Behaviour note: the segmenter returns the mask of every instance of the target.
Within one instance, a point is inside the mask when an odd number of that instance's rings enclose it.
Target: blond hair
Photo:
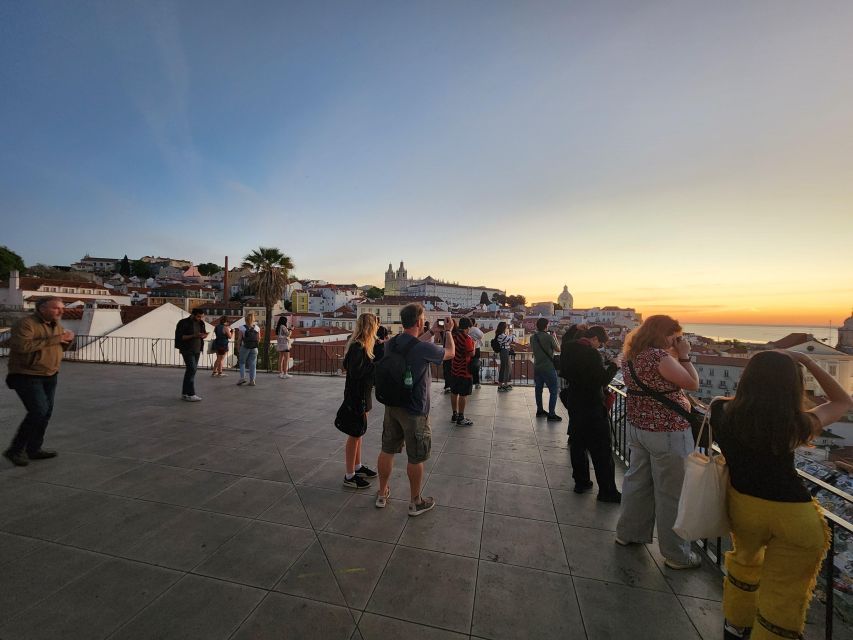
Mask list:
[[[375,354],[373,353],[379,322],[378,318],[374,314],[368,313],[363,313],[357,318],[354,331],[349,340],[347,346],[347,351],[351,344],[355,342],[359,343],[363,348],[368,358],[373,359]]]
[[[246,326],[250,326],[254,324],[256,320],[257,316],[255,312],[249,312],[245,317],[245,322]]]

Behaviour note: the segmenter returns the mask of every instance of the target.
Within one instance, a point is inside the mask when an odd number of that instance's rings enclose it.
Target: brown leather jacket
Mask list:
[[[41,376],[50,376],[56,374],[59,370],[64,351],[69,347],[61,343],[61,335],[65,331],[59,322],[53,323],[45,321],[39,314],[35,313],[20,320],[12,327],[11,336],[8,345],[10,349],[8,365],[8,373]]]

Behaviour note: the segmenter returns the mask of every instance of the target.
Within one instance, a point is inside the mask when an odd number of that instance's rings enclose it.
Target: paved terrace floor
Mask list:
[[[179,401],[181,369],[65,363],[46,445],[60,450],[59,458],[15,469],[4,460],[0,472],[0,639],[95,639],[397,639],[527,638],[687,640],[721,638],[721,579],[711,565],[689,572],[666,570],[655,546],[624,548],[613,544],[618,505],[597,504],[594,494],[574,495],[564,424],[536,420],[532,389],[519,388],[501,395],[491,385],[474,392],[467,413],[477,424],[464,429],[449,424],[449,398],[433,385],[433,454],[427,465],[425,494],[437,498],[438,507],[419,518],[408,518],[405,458],[399,455],[391,483],[393,499],[384,511],[373,507],[374,493],[342,489],[344,437],[331,425],[344,388],[341,378],[301,376],[284,381],[261,373],[257,387],[236,387],[236,375],[217,380],[200,371],[198,391],[205,401],[194,404]],[[7,442],[23,413],[16,396],[5,388],[0,394],[3,438]],[[375,467],[383,407],[376,406],[364,441],[365,461]]]

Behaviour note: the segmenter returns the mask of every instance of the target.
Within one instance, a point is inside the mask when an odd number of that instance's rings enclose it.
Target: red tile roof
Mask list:
[[[41,286],[46,286],[72,288],[83,288],[101,291],[108,291],[108,289],[102,285],[88,281],[68,280],[58,280],[29,277],[20,277],[20,285],[22,290],[26,290],[39,291]],[[3,284],[8,288],[8,283]]]
[[[699,354],[694,356],[695,364],[738,367],[742,368],[746,366],[749,360],[745,358],[729,357],[724,356]]]
[[[122,323],[127,324],[152,311],[159,307],[154,307],[139,305],[134,305],[132,306],[122,306],[120,312]]]

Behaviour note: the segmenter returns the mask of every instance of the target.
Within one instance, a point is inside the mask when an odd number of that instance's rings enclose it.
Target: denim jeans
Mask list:
[[[535,398],[537,411],[543,410],[543,389],[546,384],[549,391],[549,406],[548,410],[549,414],[554,414],[558,397],[558,379],[556,370],[553,368],[547,371],[534,370]]]
[[[247,348],[241,345],[239,353],[239,363],[240,379],[243,380],[246,378],[246,369],[248,366],[249,374],[249,380],[254,381],[256,377],[256,368],[258,353],[258,348]]]
[[[42,448],[45,432],[53,410],[55,392],[58,380],[58,373],[51,376],[39,376],[19,374],[10,374],[7,379],[8,385],[15,390],[23,403],[27,413],[20,425],[9,447],[9,451],[13,453],[19,453],[25,450],[29,453],[35,452]]]
[[[195,395],[194,379],[196,374],[197,369],[200,356],[200,353],[194,353],[186,351],[180,351],[185,363],[185,370],[182,388],[182,394],[186,396],[191,396]]]
[[[510,381],[512,370],[511,372],[510,357],[507,349],[501,349],[499,356],[500,360],[499,375],[499,383],[506,384]]]

